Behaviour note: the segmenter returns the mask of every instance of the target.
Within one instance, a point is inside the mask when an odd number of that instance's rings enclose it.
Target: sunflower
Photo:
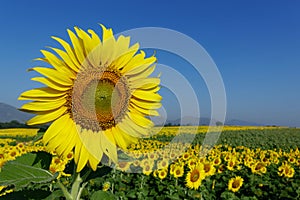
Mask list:
[[[167,177],[168,171],[168,169],[166,168],[162,169],[158,169],[157,171],[158,175],[158,177],[162,180]]]
[[[294,176],[295,172],[294,168],[285,161],[278,169],[278,174],[279,176],[283,176],[288,178],[292,178]]]
[[[201,184],[203,182],[201,181],[205,179],[205,172],[203,168],[203,164],[202,163],[198,163],[198,164],[194,166],[194,168],[190,170],[187,174],[186,179],[186,186],[192,189],[193,189],[197,190]]]
[[[176,166],[175,167],[173,172],[173,176],[176,178],[182,177],[184,173],[184,167],[182,165],[178,165]]]
[[[20,95],[19,100],[33,100],[21,106],[21,110],[38,114],[28,121],[28,126],[53,122],[43,136],[43,141],[47,146],[48,150],[55,151],[60,155],[66,155],[72,151],[74,152],[74,160],[77,165],[78,173],[87,163],[94,171],[105,153],[113,162],[117,163],[117,146],[125,150],[129,144],[136,142],[138,137],[149,135],[149,129],[153,126],[153,122],[146,117],[159,115],[156,110],[161,106],[161,97],[158,93],[160,81],[159,77],[150,77],[155,68],[156,56],[145,58],[145,51],[139,51],[139,43],[130,46],[130,37],[121,36],[115,38],[112,30],[101,25],[103,34],[102,41],[93,30],[85,31],[76,27],[74,32],[67,30],[71,41],[71,45],[58,37],[51,37],[62,45],[63,49],[55,48],[50,48],[50,51],[42,50],[43,57],[36,60],[48,63],[51,67],[36,67],[29,69],[39,73],[44,76],[31,78],[32,80],[42,83],[45,87],[25,91]]]
[[[262,162],[257,162],[253,164],[251,168],[252,173],[256,173],[260,174],[262,173],[266,173],[267,170],[265,164]]]
[[[212,163],[208,161],[207,161],[203,163],[203,168],[206,176],[211,176],[215,174],[216,170],[213,164],[214,163]]]
[[[167,159],[163,159],[157,162],[157,167],[158,169],[167,168],[169,164],[169,160]]]
[[[232,178],[230,179],[228,185],[228,189],[234,192],[236,192],[240,189],[242,185],[244,180],[240,176],[236,176],[238,177]]]
[[[128,170],[130,168],[131,162],[121,161],[123,162],[118,162],[116,166],[117,169],[121,171],[125,171],[124,172]]]

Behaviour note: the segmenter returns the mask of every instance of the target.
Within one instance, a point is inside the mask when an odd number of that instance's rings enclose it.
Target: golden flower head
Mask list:
[[[139,137],[148,135],[153,122],[146,117],[158,115],[157,109],[161,106],[161,97],[158,93],[160,81],[159,77],[150,77],[155,68],[156,56],[146,58],[145,51],[139,51],[139,44],[130,45],[130,38],[122,35],[117,38],[113,35],[113,31],[101,25],[102,29],[102,39],[92,30],[85,31],[75,26],[75,32],[68,30],[71,44],[57,37],[52,37],[64,48],[52,48],[48,51],[42,50],[43,57],[36,60],[48,63],[51,67],[35,67],[31,69],[43,75],[31,79],[46,86],[26,91],[20,95],[19,100],[33,100],[21,106],[21,110],[38,114],[28,121],[27,125],[33,125],[53,122],[43,136],[43,140],[49,151],[55,150],[58,154],[66,156],[73,151],[78,172],[87,164],[95,171],[104,154],[108,156],[113,162],[117,163],[117,147],[125,149]]]
[[[201,163],[197,163],[197,165],[195,165],[193,169],[192,169],[187,173],[186,180],[186,186],[192,189],[193,189],[197,190],[201,184],[203,182],[201,181],[205,179],[205,172],[203,168],[203,164]]]
[[[240,189],[243,184],[244,179],[239,176],[238,176],[234,178],[232,178],[230,179],[228,185],[228,190],[230,190],[234,192],[236,192]]]

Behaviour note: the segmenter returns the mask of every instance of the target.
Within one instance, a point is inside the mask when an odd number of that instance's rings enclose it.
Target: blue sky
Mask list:
[[[33,59],[42,55],[39,51],[47,46],[60,46],[49,37],[54,35],[68,40],[66,29],[76,26],[86,29],[91,28],[100,33],[98,23],[102,23],[108,27],[112,27],[115,33],[138,27],[162,27],[172,29],[184,33],[202,45],[210,55],[218,67],[224,82],[227,98],[227,118],[245,120],[260,123],[293,126],[300,126],[300,78],[300,1],[163,1],[131,1],[127,3],[119,1],[108,2],[94,1],[2,1],[0,8],[0,24],[1,28],[0,37],[0,65],[1,69],[0,78],[1,82],[0,89],[1,96],[0,101],[19,107],[23,104],[16,99],[21,92],[36,86],[30,79],[36,74],[25,71],[29,68],[35,66]],[[201,78],[193,75],[193,70],[182,70],[188,63],[163,52],[157,52],[158,62],[172,66],[182,72],[193,85],[199,82],[200,88],[196,91],[200,104],[201,115],[205,116],[210,114],[209,95]],[[165,92],[164,104],[174,101],[172,95]],[[167,110],[171,112],[172,108],[166,106]],[[170,115],[176,117],[176,112]]]

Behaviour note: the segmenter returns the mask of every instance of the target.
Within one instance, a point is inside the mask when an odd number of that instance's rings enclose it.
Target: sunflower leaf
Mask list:
[[[15,159],[15,160],[6,162],[1,170],[0,175],[0,185],[9,186],[14,186],[15,191],[21,190],[21,189],[26,187],[31,184],[47,183],[53,180],[57,177],[57,174],[52,174],[48,171],[44,169],[50,166],[48,161],[47,163],[47,159],[42,159],[48,157],[47,153],[42,154],[38,153],[29,153]]]
[[[114,200],[115,198],[116,197],[112,194],[111,193],[99,190],[99,191],[94,192],[91,197],[91,200],[96,200],[100,199],[105,200]]]

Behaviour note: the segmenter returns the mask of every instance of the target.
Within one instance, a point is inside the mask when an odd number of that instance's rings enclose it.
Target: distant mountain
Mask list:
[[[229,120],[225,122],[225,125],[229,125],[244,126],[264,126],[264,124],[261,124],[253,122],[246,121],[235,119],[231,119],[233,120]]]
[[[154,119],[153,120],[156,125],[163,125],[161,124],[170,125],[210,125],[210,123],[211,119],[207,117],[202,117],[198,118],[190,116],[184,116],[186,117],[179,118],[175,120],[170,120],[163,117],[157,117]],[[236,119],[231,119],[233,120],[225,120],[225,125],[245,126],[264,126],[264,124],[260,124],[258,123],[240,120]],[[215,125],[216,125],[217,121],[218,120],[212,119],[212,124]]]
[[[13,120],[17,120],[19,122],[24,123],[34,115],[27,113],[20,111],[16,108],[10,105],[4,103],[0,103],[0,122],[9,122]]]
[[[176,125],[180,124],[181,125],[209,125],[211,120],[209,119],[211,118],[201,117],[199,118],[190,116],[186,116],[184,117],[183,117],[179,119],[167,121],[169,123]],[[215,126],[216,122],[215,119],[214,121],[213,119],[212,122]]]

